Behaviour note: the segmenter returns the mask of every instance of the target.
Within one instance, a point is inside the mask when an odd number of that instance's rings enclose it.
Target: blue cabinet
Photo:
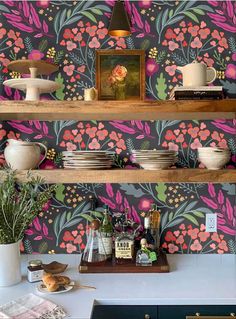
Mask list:
[[[103,306],[99,306],[99,305],[94,307],[93,313],[91,319],[158,319],[157,316],[157,307],[155,306]]]
[[[235,317],[231,317],[236,319],[236,305],[228,306],[221,306],[211,305],[207,306],[199,305],[182,305],[174,306],[170,305],[162,306],[140,306],[136,305],[130,306],[101,306],[99,305],[94,307],[93,313],[91,319],[186,319],[187,316],[196,316],[196,313],[200,314],[200,316],[227,316],[230,318],[230,313],[235,313]]]

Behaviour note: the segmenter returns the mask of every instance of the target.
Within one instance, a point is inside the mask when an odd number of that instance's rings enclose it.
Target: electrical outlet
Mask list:
[[[206,228],[206,232],[217,232],[217,214],[212,214],[208,213],[207,215],[206,213],[206,222],[205,224]]]

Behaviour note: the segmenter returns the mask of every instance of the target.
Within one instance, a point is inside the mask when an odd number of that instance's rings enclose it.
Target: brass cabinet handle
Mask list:
[[[149,314],[145,314],[144,317],[144,319],[151,319],[151,316]]]
[[[186,319],[236,319],[236,317],[235,313],[230,313],[230,315],[226,316],[201,316],[200,313],[196,313],[195,316],[186,316]]]

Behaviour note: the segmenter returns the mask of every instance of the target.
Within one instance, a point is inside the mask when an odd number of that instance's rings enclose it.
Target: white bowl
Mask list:
[[[222,168],[229,162],[230,158],[230,154],[225,154],[225,156],[215,156],[215,154],[213,154],[210,156],[205,156],[201,154],[199,154],[198,157],[199,161],[206,166],[207,169],[216,170],[218,170]]]

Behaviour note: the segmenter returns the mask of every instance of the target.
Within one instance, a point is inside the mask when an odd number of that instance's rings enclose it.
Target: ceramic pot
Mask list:
[[[40,165],[45,158],[47,153],[47,149],[46,146],[41,143],[35,142],[29,142],[21,141],[10,139],[8,139],[8,146],[5,148],[4,153],[7,164],[13,169],[20,170],[24,170],[33,169]],[[41,160],[41,150],[45,151],[44,152],[44,156]]]
[[[21,273],[20,252],[20,240],[19,242],[10,244],[0,244],[0,287],[4,287],[14,285],[20,282],[21,280]]]
[[[193,62],[182,67],[178,66],[177,69],[178,70],[183,73],[183,86],[188,86],[186,87],[193,86],[204,86],[208,84],[213,82],[216,78],[217,74],[216,70],[212,67],[207,67],[207,65],[203,63],[198,63],[197,61],[193,61]]]
[[[84,89],[84,101],[92,101],[97,100],[98,96],[98,94],[97,89],[96,89],[93,87],[91,88]]]

